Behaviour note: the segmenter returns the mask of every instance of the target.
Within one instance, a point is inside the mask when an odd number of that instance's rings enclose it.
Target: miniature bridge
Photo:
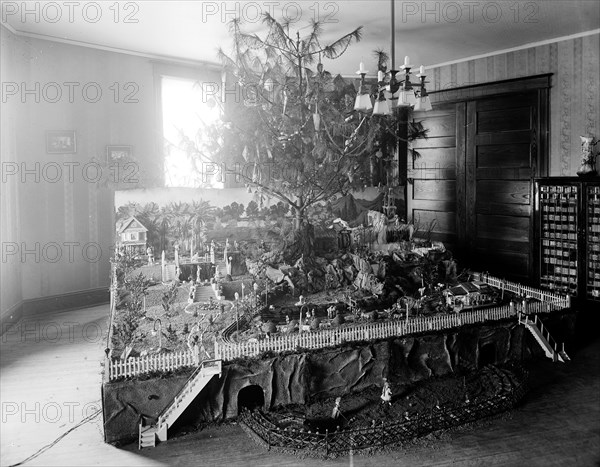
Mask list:
[[[139,449],[146,447],[155,447],[157,437],[159,441],[166,441],[169,427],[174,423],[201,391],[215,375],[221,375],[222,368],[222,364],[220,360],[206,360],[201,363],[187,381],[171,403],[164,409],[158,417],[156,423],[145,426],[143,416],[139,424]]]

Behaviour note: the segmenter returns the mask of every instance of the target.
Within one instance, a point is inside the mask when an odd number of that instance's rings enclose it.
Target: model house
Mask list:
[[[144,254],[146,249],[147,241],[147,233],[148,229],[142,225],[142,223],[134,217],[131,217],[123,222],[120,226],[117,227],[117,234],[120,240],[118,245],[123,247],[125,251],[131,254]]]

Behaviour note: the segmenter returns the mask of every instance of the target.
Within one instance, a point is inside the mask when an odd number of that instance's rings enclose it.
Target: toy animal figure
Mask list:
[[[588,137],[580,136],[581,142],[581,164],[579,169],[576,175],[584,177],[595,176],[597,173],[596,166],[595,168],[597,154],[595,154],[594,149],[598,141],[597,141],[595,137]]]

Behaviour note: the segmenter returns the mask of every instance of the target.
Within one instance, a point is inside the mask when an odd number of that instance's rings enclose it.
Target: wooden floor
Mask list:
[[[238,426],[231,425],[174,438],[153,449],[138,451],[136,444],[119,449],[103,443],[101,414],[76,429],[25,465],[85,466],[90,465],[135,466],[139,465],[226,466],[298,465],[413,466],[499,466],[600,466],[600,340],[596,340],[574,353],[571,364],[554,364],[549,361],[540,362],[532,371],[532,389],[522,404],[509,414],[472,429],[462,429],[435,440],[426,440],[409,448],[371,457],[356,455],[325,461],[269,453],[254,445]],[[8,467],[24,460],[53,441],[86,417],[95,414],[100,408],[101,361],[103,354],[108,306],[104,306],[47,315],[41,320],[28,320],[2,336],[0,347],[0,394],[2,412],[0,464]]]

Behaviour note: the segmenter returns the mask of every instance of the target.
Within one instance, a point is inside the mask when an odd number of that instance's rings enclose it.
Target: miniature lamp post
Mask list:
[[[299,319],[299,333],[303,332],[302,331],[302,316],[303,310],[306,306],[304,302],[304,298],[301,294],[299,297],[299,302],[296,304],[300,306]]]
[[[239,296],[238,292],[235,292],[234,297],[235,297],[236,317],[236,321],[237,333],[239,334]],[[239,335],[238,336],[239,339]]]
[[[158,323],[158,334],[159,340],[158,349],[160,350],[162,347],[162,323],[160,319],[155,319],[152,334],[155,335],[157,334],[156,326]]]
[[[244,293],[245,285],[242,281],[241,288],[241,296],[243,302],[244,297]]]
[[[259,307],[258,306],[258,284],[255,282],[253,285],[254,292],[255,298],[255,308]]]
[[[269,280],[265,279],[265,306],[269,305],[268,304],[268,281]]]

